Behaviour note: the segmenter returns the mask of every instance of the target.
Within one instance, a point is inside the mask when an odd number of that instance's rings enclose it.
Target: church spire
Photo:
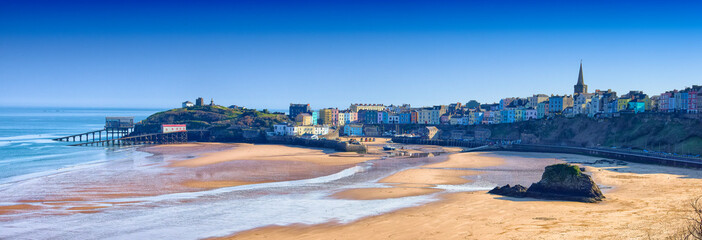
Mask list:
[[[583,72],[582,67],[582,60],[581,60],[579,72],[578,81],[576,85],[574,87],[574,94],[578,94],[587,93],[587,85],[584,84]]]
[[[582,60],[581,59],[580,66],[579,75],[577,85],[586,85],[584,84],[583,73],[582,64]]]

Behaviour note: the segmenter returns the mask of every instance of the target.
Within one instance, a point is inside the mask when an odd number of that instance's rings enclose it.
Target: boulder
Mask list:
[[[527,190],[527,188],[518,184],[512,187],[508,184],[500,188],[499,186],[498,186],[488,192],[488,193],[506,196],[513,197],[525,197]]]
[[[527,189],[526,196],[535,198],[589,202],[595,202],[600,201],[605,198],[596,183],[587,175],[582,173],[578,167],[568,164],[554,164],[546,167],[541,180],[533,184]]]
[[[590,203],[600,201],[605,198],[598,187],[589,175],[583,174],[580,168],[576,166],[568,164],[554,164],[546,167],[541,179],[538,183],[533,183],[528,189],[520,185],[510,186],[509,184],[502,187],[496,187],[487,193],[513,197],[528,197],[542,199],[562,200],[586,202]]]

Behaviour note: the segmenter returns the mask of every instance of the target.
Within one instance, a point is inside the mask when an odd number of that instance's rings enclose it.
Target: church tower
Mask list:
[[[574,85],[574,94],[578,94],[587,93],[587,85],[584,84],[583,73],[582,65],[582,61],[581,59],[579,74],[578,81],[576,85]]]

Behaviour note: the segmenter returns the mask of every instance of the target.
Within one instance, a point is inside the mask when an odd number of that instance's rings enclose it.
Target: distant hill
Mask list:
[[[212,140],[233,141],[237,140],[242,135],[245,130],[253,131],[270,129],[275,124],[288,121],[287,117],[282,114],[275,114],[265,111],[258,111],[254,109],[229,108],[222,106],[208,106],[210,105],[185,108],[178,108],[156,113],[150,116],[138,124],[136,130],[139,133],[145,133],[158,132],[161,124],[186,124],[189,130],[200,129],[209,131],[214,136]]]

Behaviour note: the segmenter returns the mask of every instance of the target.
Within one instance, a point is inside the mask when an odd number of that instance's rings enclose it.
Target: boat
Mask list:
[[[392,146],[388,145],[387,145],[382,148],[387,151],[395,150],[396,148]]]

